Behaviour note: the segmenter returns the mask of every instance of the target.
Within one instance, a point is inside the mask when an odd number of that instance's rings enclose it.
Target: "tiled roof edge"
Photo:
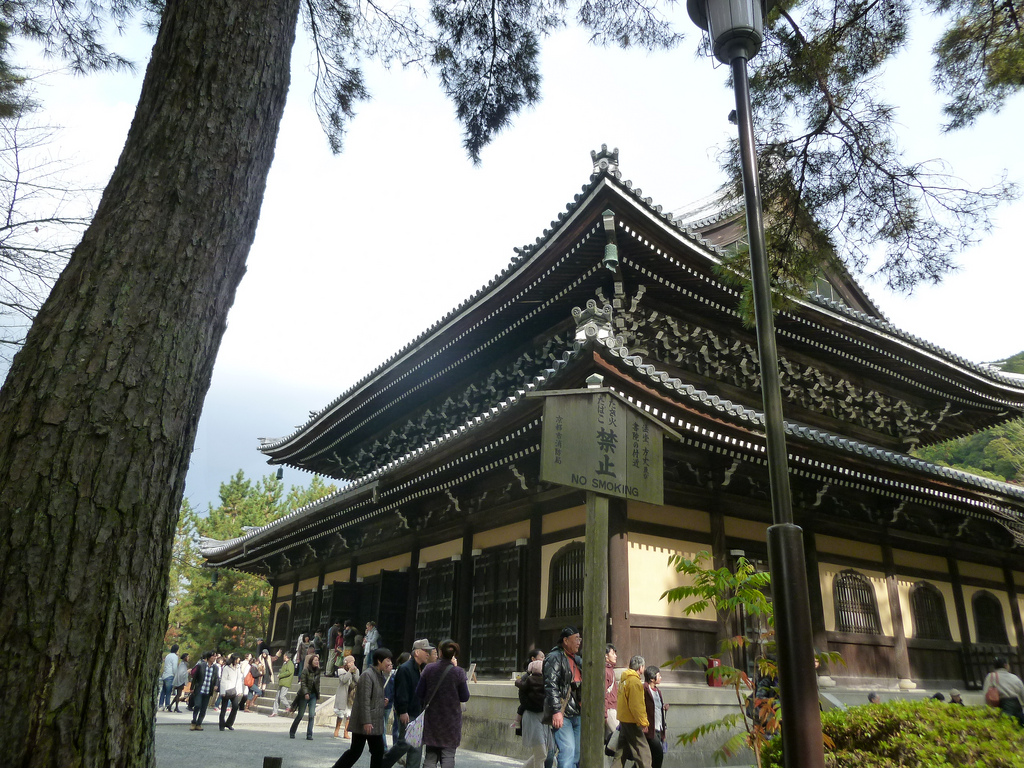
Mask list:
[[[895,466],[905,467],[987,491],[1013,497],[1024,501],[1024,487],[993,480],[959,470],[930,463],[914,457],[789,421],[784,421],[784,427],[787,434],[800,439],[836,448],[855,455],[864,456]],[[683,396],[705,411],[716,411],[731,420],[759,427],[764,427],[764,414],[760,412],[696,388],[646,362],[642,356],[631,351],[624,346],[620,337],[610,337],[597,342],[612,357],[632,368],[652,382]]]

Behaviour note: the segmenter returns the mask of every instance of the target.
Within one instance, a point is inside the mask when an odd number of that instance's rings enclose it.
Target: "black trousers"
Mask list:
[[[1024,726],[1024,710],[1018,698],[1014,696],[1015,697],[1003,698],[1000,699],[1000,710],[1005,714],[1016,719],[1021,726]]]
[[[662,742],[658,733],[651,730],[645,735],[651,752],[651,762],[652,768],[662,768],[664,757]]]
[[[210,698],[210,694],[197,693],[195,694],[192,720],[193,724],[202,725],[206,712]]]
[[[232,726],[235,720],[238,708],[238,696],[230,696],[222,695],[222,704],[219,716],[219,726],[221,730],[226,728]],[[230,715],[226,717],[229,703],[231,707]]]
[[[363,751],[364,745],[369,745],[370,755],[370,768],[382,768],[384,753],[384,735],[367,735],[353,731],[351,735],[352,740],[350,748],[339,757],[333,768],[351,768],[359,759]]]

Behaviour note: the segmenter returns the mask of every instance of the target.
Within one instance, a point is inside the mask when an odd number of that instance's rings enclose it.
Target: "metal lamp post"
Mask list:
[[[763,397],[773,523],[766,534],[772,580],[780,694],[783,707],[782,730],[784,761],[786,768],[824,768],[823,746],[802,532],[793,522],[793,518],[770,285],[746,61],[758,53],[763,39],[763,23],[768,7],[759,0],[687,0],[687,12],[696,25],[709,33],[715,57],[732,67],[736,106],[748,235],[750,243],[751,277]]]

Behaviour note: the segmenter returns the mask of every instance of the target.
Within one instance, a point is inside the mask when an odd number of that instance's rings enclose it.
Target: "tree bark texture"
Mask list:
[[[190,455],[213,364],[254,235],[287,91],[300,0],[168,0],[127,141],[92,223],[35,322],[0,394],[0,652],[5,660],[0,676],[5,715],[0,721],[4,766],[152,766],[155,689],[161,658],[171,548]]]

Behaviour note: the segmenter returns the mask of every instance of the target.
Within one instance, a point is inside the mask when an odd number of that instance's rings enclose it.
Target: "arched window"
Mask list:
[[[972,600],[976,631],[977,643],[1008,645],[1008,638],[1002,605],[998,599],[992,593],[985,591],[980,591],[975,593]]]
[[[274,626],[273,641],[286,641],[290,639],[288,635],[290,628],[290,607],[286,604],[280,607],[277,612]]]
[[[837,631],[867,634],[881,634],[881,625],[874,591],[868,579],[856,571],[848,570],[835,576],[833,583],[833,596]]]
[[[941,640],[950,641],[951,637],[944,599],[942,594],[937,587],[927,582],[919,582],[912,587],[910,595],[911,609],[914,627],[914,637],[920,639]]]
[[[549,570],[549,595],[547,611],[547,618],[577,617],[583,615],[584,555],[585,545],[581,542],[572,542],[558,550],[552,558]]]

